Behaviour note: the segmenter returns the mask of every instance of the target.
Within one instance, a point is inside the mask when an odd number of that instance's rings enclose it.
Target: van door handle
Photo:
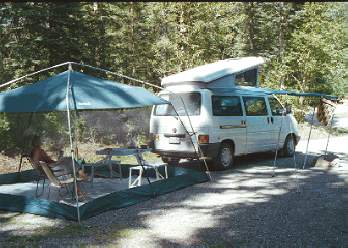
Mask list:
[[[274,121],[273,117],[270,117],[272,125],[274,122]]]
[[[267,118],[267,122],[269,125],[270,121],[269,117],[267,117]]]

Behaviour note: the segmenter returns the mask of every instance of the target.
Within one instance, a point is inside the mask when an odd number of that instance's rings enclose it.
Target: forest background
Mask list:
[[[348,55],[347,40],[348,21],[347,17],[348,3],[272,3],[242,2],[230,3],[219,2],[211,3],[147,3],[143,2],[111,3],[87,3],[79,2],[67,3],[33,2],[19,3],[0,3],[0,84],[10,80],[46,67],[68,61],[79,62],[103,68],[155,84],[160,85],[161,78],[192,67],[228,58],[246,56],[264,56],[267,60],[260,79],[262,87],[324,93],[341,96],[348,93],[347,64]],[[75,118],[75,137],[82,142],[124,143],[126,138],[123,134],[126,127],[119,124],[114,111],[85,114]],[[11,154],[17,154],[27,145],[28,125],[30,114],[8,114],[0,113],[0,151]],[[60,113],[36,114],[30,125],[30,134],[37,133],[46,137],[52,144],[65,143],[66,139],[60,139],[66,132],[65,114]],[[148,120],[150,108],[142,112],[130,111],[129,115],[142,135],[148,135],[148,126],[140,124]],[[51,71],[19,82],[1,90],[5,90],[33,82],[67,69],[65,68]],[[130,84],[134,83],[114,76],[88,71],[88,73]],[[295,107],[304,109],[312,102],[293,100]]]

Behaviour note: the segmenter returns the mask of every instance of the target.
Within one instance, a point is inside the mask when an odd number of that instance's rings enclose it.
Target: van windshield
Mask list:
[[[188,114],[189,116],[193,116],[200,115],[201,97],[200,93],[194,92],[196,93],[183,93],[162,95],[159,97],[161,97],[168,101],[172,103],[172,104],[173,105],[164,104],[166,105],[157,105],[155,108],[154,114],[157,116],[175,116],[177,115],[175,111],[181,116],[185,116]],[[186,115],[185,107],[186,107],[187,113]],[[174,106],[175,110],[173,108],[172,105]]]

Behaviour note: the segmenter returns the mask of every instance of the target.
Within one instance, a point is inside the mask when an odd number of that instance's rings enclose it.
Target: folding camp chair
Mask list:
[[[32,168],[36,171],[37,175],[35,180],[36,182],[36,192],[35,194],[36,198],[38,197],[44,193],[44,189],[47,177],[40,164],[36,164],[32,159],[28,152],[22,152],[20,161],[20,167],[21,167],[23,159],[24,158],[28,161]],[[39,189],[39,184],[41,180],[42,182],[42,191],[40,194],[38,193]],[[60,159],[60,157],[57,158]]]
[[[45,183],[47,178],[47,177],[44,172],[40,165],[36,164],[28,154],[23,154],[21,159],[24,158],[28,159],[27,160],[35,171],[36,171],[37,175],[36,179],[36,192],[35,194],[36,198],[43,194],[44,192]],[[38,194],[39,186],[40,181],[44,181],[42,183],[42,190],[41,194]]]
[[[49,185],[48,196],[48,200],[50,196],[50,191],[51,187],[58,188],[59,197],[61,198],[61,194],[60,189],[65,188],[67,192],[67,193],[71,193],[73,199],[74,197],[74,191],[70,191],[69,188],[70,185],[74,185],[74,179],[73,175],[70,174],[72,173],[67,173],[66,171],[61,169],[51,168],[45,163],[39,163],[42,168],[50,183]],[[84,180],[80,178],[79,178],[77,178],[77,182],[79,183],[80,182]]]

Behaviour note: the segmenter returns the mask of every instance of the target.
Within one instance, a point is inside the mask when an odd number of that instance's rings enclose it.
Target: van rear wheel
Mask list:
[[[214,161],[215,169],[220,170],[225,170],[231,168],[234,164],[234,159],[235,161],[234,154],[234,150],[232,146],[230,144],[226,143],[222,143],[217,157],[215,163]]]

